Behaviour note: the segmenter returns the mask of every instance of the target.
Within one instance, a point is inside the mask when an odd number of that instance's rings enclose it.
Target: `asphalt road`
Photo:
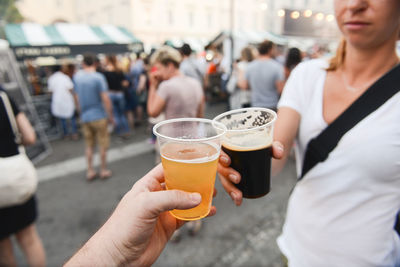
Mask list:
[[[154,266],[282,266],[280,253],[275,241],[280,232],[285,214],[287,199],[295,181],[294,161],[290,160],[281,174],[272,180],[272,190],[267,196],[254,200],[245,200],[241,207],[236,207],[225,192],[217,179],[216,186],[218,193],[213,203],[217,208],[217,213],[214,217],[204,219],[201,231],[194,237],[189,236],[184,228],[182,238],[179,243],[169,243],[164,251]],[[114,173],[113,177],[107,180],[96,180],[90,183],[86,182],[84,178],[85,174],[83,170],[76,172],[65,169],[65,175],[60,175],[55,179],[50,179],[40,183],[37,194],[40,215],[37,225],[45,247],[47,255],[48,266],[60,266],[102,225],[111,213],[120,199],[131,187],[134,183],[154,166],[154,153],[145,140],[146,134],[143,128],[141,141],[136,138],[125,142],[119,142],[114,151],[130,145],[149,148],[137,153],[128,153],[126,157],[116,157],[110,166]],[[75,152],[67,152],[74,150],[79,151],[83,149],[80,143],[70,143],[61,142],[55,144],[53,157],[38,168],[64,168],[59,163],[73,160]],[[26,265],[20,251],[16,251],[19,266]],[[209,108],[209,118],[222,108]]]

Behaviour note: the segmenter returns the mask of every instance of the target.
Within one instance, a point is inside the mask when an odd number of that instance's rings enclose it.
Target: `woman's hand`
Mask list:
[[[237,206],[241,205],[243,197],[241,191],[234,185],[239,183],[241,179],[240,175],[237,171],[230,167],[231,161],[228,155],[222,151],[219,159],[218,170],[219,178],[225,190],[230,196]],[[281,159],[284,155],[284,147],[280,141],[274,141],[272,145],[273,158],[277,159]]]

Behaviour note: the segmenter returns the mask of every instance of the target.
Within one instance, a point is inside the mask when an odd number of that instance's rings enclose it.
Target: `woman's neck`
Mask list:
[[[181,74],[180,70],[178,69],[176,69],[170,74],[169,79],[176,77],[176,76],[180,76]]]
[[[370,49],[362,49],[356,48],[348,44],[346,48],[346,55],[344,63],[343,70],[347,74],[349,82],[353,82],[359,80],[363,80],[365,81],[370,79],[373,80],[379,77],[394,67],[395,64],[399,62],[399,58],[397,56],[395,48],[395,42],[386,42],[386,44],[378,48]]]

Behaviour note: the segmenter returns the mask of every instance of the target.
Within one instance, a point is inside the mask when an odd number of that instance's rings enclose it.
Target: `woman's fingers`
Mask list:
[[[284,147],[282,143],[278,141],[274,141],[272,145],[272,153],[274,158],[277,159],[281,159],[284,155]]]
[[[225,167],[229,167],[229,166],[231,163],[231,161],[229,157],[225,152],[221,150],[220,156],[219,159],[219,163]]]
[[[241,205],[242,201],[242,192],[236,188],[234,184],[230,182],[227,178],[220,174],[219,173],[219,178],[221,182],[221,183],[225,190],[230,196],[237,206]]]
[[[241,178],[240,173],[231,168],[225,166],[222,164],[218,164],[218,166],[217,170],[219,174],[229,179],[231,183],[237,184],[240,182]]]

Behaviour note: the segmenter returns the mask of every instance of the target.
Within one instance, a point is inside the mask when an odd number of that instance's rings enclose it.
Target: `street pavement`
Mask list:
[[[146,126],[137,127],[134,135],[128,140],[123,140],[113,137],[109,156],[110,168],[114,174],[110,179],[104,180],[98,179],[90,183],[85,180],[85,163],[83,155],[84,147],[83,141],[56,141],[52,143],[53,154],[37,165],[40,181],[37,196],[39,208],[38,230],[46,249],[48,266],[60,266],[83,245],[86,240],[104,223],[122,197],[133,185],[139,179],[154,166],[155,153],[152,145],[146,141],[150,134]],[[289,194],[295,182],[295,172],[294,163],[291,158],[280,175],[272,179],[271,192],[265,197],[254,200],[245,200],[240,207],[236,207],[217,179],[216,186],[218,193],[212,204],[217,207],[217,215],[204,219],[201,231],[194,237],[188,235],[187,229],[183,228],[181,241],[177,243],[170,243],[153,266],[282,266],[280,253],[275,241],[281,230]],[[206,117],[211,118],[225,110],[225,104],[215,104],[206,108]],[[27,265],[18,249],[16,253],[19,266]]]

